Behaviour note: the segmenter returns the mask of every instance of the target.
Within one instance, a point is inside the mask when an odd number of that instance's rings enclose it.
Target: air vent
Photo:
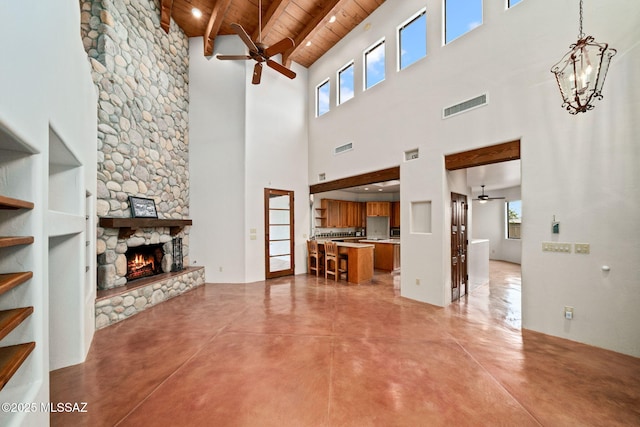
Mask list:
[[[488,96],[486,93],[477,97],[470,99],[449,107],[443,109],[443,118],[447,118],[451,116],[459,114],[472,109],[487,105],[488,101]]]
[[[340,154],[349,151],[353,150],[353,143],[350,142],[350,143],[345,144],[334,148],[334,154]]]

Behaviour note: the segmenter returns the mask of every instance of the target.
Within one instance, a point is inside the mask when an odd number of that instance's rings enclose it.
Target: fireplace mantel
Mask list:
[[[135,229],[146,228],[155,228],[166,227],[170,228],[170,234],[173,236],[177,235],[184,227],[192,225],[192,219],[168,219],[146,218],[105,217],[99,218],[99,226],[105,228],[110,228],[119,229],[119,239],[126,239],[135,233]]]

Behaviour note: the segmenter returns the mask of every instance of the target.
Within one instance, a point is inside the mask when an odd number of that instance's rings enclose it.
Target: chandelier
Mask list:
[[[585,112],[594,108],[592,102],[596,99],[602,99],[602,90],[611,58],[616,54],[616,50],[608,47],[608,43],[596,43],[592,36],[586,36],[583,32],[583,0],[580,0],[579,30],[578,41],[570,46],[570,50],[551,70],[555,75],[563,100],[562,107],[574,115],[580,112]]]

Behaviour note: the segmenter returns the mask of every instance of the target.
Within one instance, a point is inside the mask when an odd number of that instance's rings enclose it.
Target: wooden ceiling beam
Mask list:
[[[262,35],[263,39],[266,37],[273,26],[278,20],[284,11],[291,1],[292,0],[274,0],[271,4],[267,11],[266,15],[262,19],[263,24],[262,27]],[[259,28],[256,29],[251,36],[252,40],[258,40],[259,36]]]
[[[205,34],[203,35],[204,45],[204,56],[213,56],[214,41],[219,31],[224,19],[224,17],[231,3],[231,0],[220,0],[216,2],[209,19]]]
[[[167,33],[169,33],[171,16],[173,4],[173,0],[161,0],[161,26],[163,30]]]
[[[310,194],[315,194],[324,192],[344,189],[364,185],[400,179],[400,166],[395,166],[390,168],[380,170],[363,174],[321,183],[315,184],[309,186]]]
[[[329,0],[321,12],[312,19],[305,27],[302,32],[296,36],[294,40],[295,44],[294,48],[284,53],[282,57],[282,61],[285,66],[290,66],[291,60],[290,58],[299,50],[305,47],[308,40],[312,39],[313,37],[329,19],[333,15],[337,13],[337,11],[349,0]]]
[[[508,142],[458,153],[450,154],[445,156],[445,168],[450,171],[508,161],[520,159],[520,140],[516,140]]]

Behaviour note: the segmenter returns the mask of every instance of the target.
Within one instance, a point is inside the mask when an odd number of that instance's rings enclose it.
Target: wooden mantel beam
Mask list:
[[[161,26],[167,34],[168,32],[169,34],[171,16],[172,12],[173,0],[161,0]]]
[[[226,13],[232,0],[217,0],[210,16],[206,31],[203,36],[204,42],[204,56],[213,56],[214,41],[219,31]]]
[[[290,66],[290,57],[300,49],[305,47],[308,40],[312,39],[315,35],[328,21],[332,15],[336,14],[339,9],[348,1],[346,0],[329,0],[321,12],[313,18],[300,34],[298,34],[294,40],[295,46],[290,50],[284,53],[282,57],[282,61],[285,66]]]
[[[269,32],[282,14],[286,8],[289,4],[291,0],[274,0],[271,4],[267,11],[266,15],[262,19],[262,35],[263,39],[266,38]],[[256,29],[251,36],[252,40],[258,40],[259,36],[259,28]]]

